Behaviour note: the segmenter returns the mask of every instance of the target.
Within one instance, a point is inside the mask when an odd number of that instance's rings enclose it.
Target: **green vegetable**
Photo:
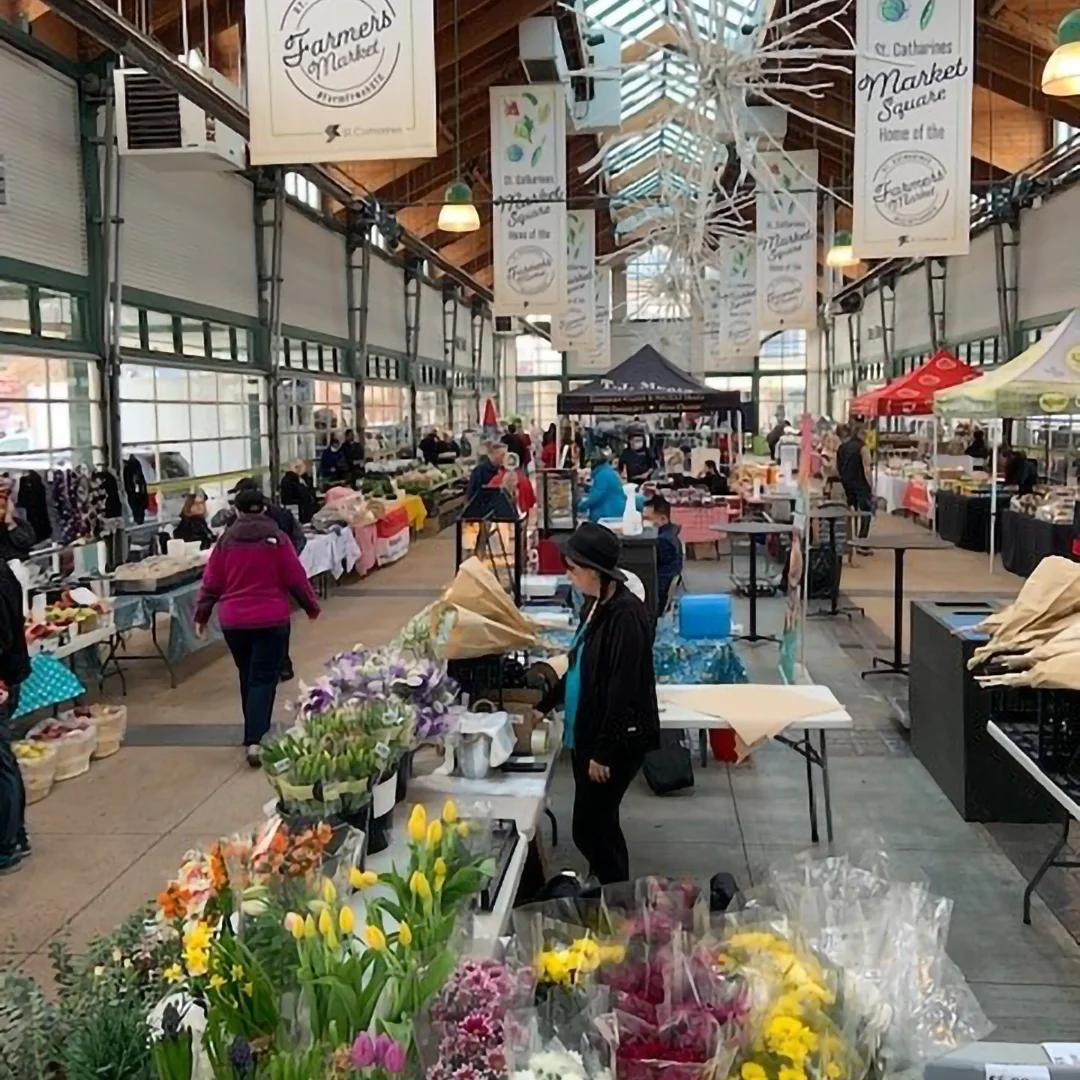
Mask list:
[[[936,0],[927,0],[923,9],[920,18],[920,29],[925,30],[931,21],[935,10]]]

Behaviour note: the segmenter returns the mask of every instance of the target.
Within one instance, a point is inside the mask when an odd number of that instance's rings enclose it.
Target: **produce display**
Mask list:
[[[31,804],[39,801],[49,794],[54,784],[58,757],[56,746],[49,743],[23,740],[11,743],[12,749],[18,762],[24,785],[27,803]]]
[[[52,744],[57,752],[55,780],[60,781],[73,778],[83,774],[89,769],[92,755],[97,746],[98,733],[96,724],[90,719],[71,716],[43,720],[29,730],[27,737],[29,742]]]
[[[127,732],[127,707],[123,705],[114,705],[103,703],[96,703],[88,705],[79,705],[67,712],[61,713],[59,719],[61,723],[72,725],[80,723],[93,724],[97,730],[97,743],[92,755],[92,760],[100,760],[118,752]]]
[[[411,470],[401,474],[397,478],[398,487],[408,494],[424,495],[437,487],[450,481],[453,477],[450,471],[441,466],[426,466],[419,469]]]
[[[1045,491],[1021,496],[1013,496],[1010,502],[1010,509],[1022,514],[1053,524],[1072,524],[1075,504],[1080,495],[1080,491],[1071,487],[1056,487]]]
[[[28,644],[58,643],[66,639],[72,628],[81,633],[87,633],[98,628],[100,622],[108,617],[111,611],[111,606],[108,601],[103,599],[89,605],[79,603],[73,599],[70,591],[64,591],[58,600],[46,606],[43,621],[35,620],[32,616],[28,616],[25,628],[25,636]]]

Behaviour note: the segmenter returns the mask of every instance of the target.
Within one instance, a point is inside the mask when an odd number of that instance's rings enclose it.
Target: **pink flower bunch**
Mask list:
[[[723,1044],[721,1026],[706,1008],[696,1006],[677,1009],[664,1025],[647,1024],[624,1017],[620,1019],[620,1040],[616,1051],[617,1071],[620,1080],[697,1080],[707,1074],[707,1067],[713,1063]]]
[[[503,1080],[506,1070],[504,1027],[507,1005],[514,990],[514,980],[502,964],[492,961],[468,961],[461,963],[444,985],[431,1008],[432,1022],[439,1036],[439,1061],[428,1073],[428,1080]]]
[[[387,1035],[381,1034],[374,1038],[362,1031],[356,1038],[350,1050],[350,1061],[354,1068],[359,1071],[379,1069],[388,1074],[395,1075],[404,1072],[407,1061],[407,1053],[405,1048]]]

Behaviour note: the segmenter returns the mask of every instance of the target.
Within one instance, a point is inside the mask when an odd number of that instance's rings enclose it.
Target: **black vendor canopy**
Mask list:
[[[596,380],[558,397],[557,409],[560,415],[587,414],[600,415],[675,412],[723,412],[740,410],[741,399],[739,392],[713,390],[699,383],[678,368],[650,345],[645,345],[630,357]]]

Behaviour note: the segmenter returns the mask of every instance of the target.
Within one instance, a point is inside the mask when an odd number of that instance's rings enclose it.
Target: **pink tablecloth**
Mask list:
[[[377,559],[376,552],[377,526],[374,522],[366,525],[353,525],[353,532],[360,549],[360,555],[355,567],[356,573],[363,577],[375,567]]]
[[[713,526],[726,524],[730,518],[727,506],[702,507],[682,506],[673,506],[671,510],[671,521],[681,527],[680,538],[684,544],[703,543],[715,543],[721,539],[721,535],[711,530]]]

